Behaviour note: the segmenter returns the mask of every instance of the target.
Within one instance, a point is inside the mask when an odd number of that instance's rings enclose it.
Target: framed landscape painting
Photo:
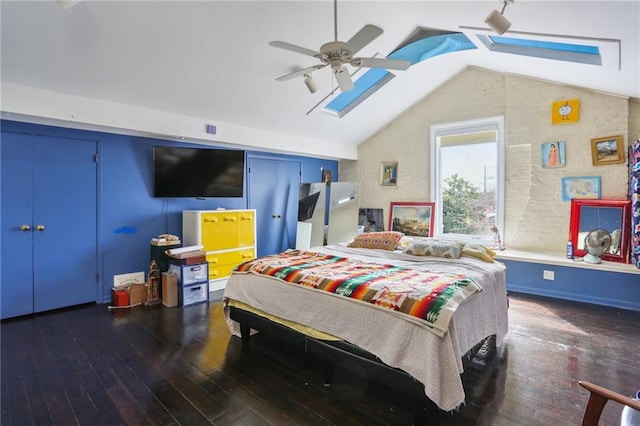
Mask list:
[[[591,140],[592,160],[594,166],[623,163],[625,161],[623,145],[623,137],[620,135],[614,136],[593,139]]]
[[[429,237],[433,236],[434,219],[435,211],[435,203],[431,202],[391,202],[390,206],[389,225],[389,230],[402,232],[408,236],[416,236]]]

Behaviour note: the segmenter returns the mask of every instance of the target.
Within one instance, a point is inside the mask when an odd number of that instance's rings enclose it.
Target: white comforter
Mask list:
[[[460,375],[463,371],[462,355],[487,336],[495,334],[499,346],[508,330],[505,267],[499,263],[489,263],[476,258],[464,256],[458,259],[407,255],[402,252],[349,248],[344,245],[329,245],[309,250],[371,262],[386,263],[434,272],[464,274],[474,279],[483,287],[483,291],[463,303],[457,310],[444,337],[438,337],[417,319],[385,309],[377,308],[353,299],[341,297],[328,297],[329,293],[283,282],[275,278],[250,274],[233,274],[227,283],[223,298],[238,300],[264,312],[320,330],[350,342],[376,355],[388,365],[402,369],[424,384],[426,395],[442,409],[448,411],[454,409],[464,402],[465,396]],[[225,309],[231,331],[236,335],[240,334],[238,324],[228,318],[228,309]],[[255,285],[255,280],[260,280],[260,285]]]

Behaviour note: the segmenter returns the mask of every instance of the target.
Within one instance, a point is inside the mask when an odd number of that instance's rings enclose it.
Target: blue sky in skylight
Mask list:
[[[600,54],[598,46],[581,45],[566,43],[553,42],[547,41],[515,38],[499,36],[490,36],[489,38],[495,43],[515,46],[530,47],[540,49],[544,49],[557,50],[567,52],[572,52],[585,54],[598,55]]]

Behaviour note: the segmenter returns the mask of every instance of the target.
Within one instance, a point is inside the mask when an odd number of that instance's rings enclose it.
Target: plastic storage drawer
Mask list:
[[[187,306],[199,303],[208,302],[208,282],[202,283],[179,287],[179,302],[180,306]]]
[[[169,271],[175,273],[179,278],[179,286],[185,286],[205,281],[208,282],[208,265],[205,263],[201,264],[193,265],[181,265],[171,264]]]

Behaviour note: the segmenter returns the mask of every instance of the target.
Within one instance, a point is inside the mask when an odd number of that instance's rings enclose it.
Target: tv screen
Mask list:
[[[154,181],[154,197],[242,197],[244,180],[244,151],[238,150],[159,146],[153,146]]]

